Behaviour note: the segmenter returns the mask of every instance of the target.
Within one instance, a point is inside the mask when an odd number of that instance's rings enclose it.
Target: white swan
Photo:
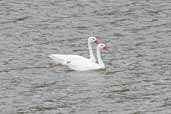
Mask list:
[[[50,57],[50,58],[54,60],[56,64],[59,64],[66,65],[68,61],[66,60],[70,59],[70,60],[74,59],[78,59],[80,58],[76,55],[71,55],[57,54],[52,54],[48,56]],[[94,42],[97,44],[99,44],[99,40],[95,37],[92,36],[88,38],[88,47],[90,56],[90,60],[94,62],[96,62],[96,59],[93,52],[92,48],[91,43]]]
[[[96,63],[92,61],[91,60],[78,55],[74,55],[78,57],[76,58],[68,59],[66,60],[66,64],[64,65],[66,65],[71,69],[77,71],[85,71],[89,70],[104,69],[105,67],[105,65],[102,60],[101,57],[100,49],[105,49],[106,51],[107,47],[105,44],[98,44],[97,49],[97,53],[98,63]]]

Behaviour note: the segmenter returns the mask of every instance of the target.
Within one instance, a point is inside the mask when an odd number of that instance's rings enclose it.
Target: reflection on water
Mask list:
[[[5,114],[57,114],[57,113],[64,114],[70,113],[79,114],[143,114],[147,113],[160,114],[169,114],[171,111],[170,107],[171,101],[170,95],[171,79],[171,42],[170,38],[171,34],[171,21],[170,0],[163,1],[159,0],[154,1],[146,0],[122,0],[118,1],[114,0],[107,1],[99,0],[83,0],[79,1],[55,0],[48,1],[44,0],[39,1],[35,0],[30,1],[24,0],[21,3],[19,0],[15,1],[1,0],[0,3],[0,90],[0,113]],[[102,56],[107,67],[106,70],[102,70],[82,72],[71,71],[67,67],[63,66],[55,65],[48,55],[53,53],[76,54],[88,57],[87,43],[87,39],[90,35],[94,35],[111,48],[108,53],[103,52]]]

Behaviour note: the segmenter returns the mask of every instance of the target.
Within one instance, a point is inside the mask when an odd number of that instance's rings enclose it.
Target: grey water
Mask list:
[[[171,114],[171,0],[82,0],[0,0],[0,114]],[[47,56],[52,53],[71,54],[77,54],[88,58],[87,39],[91,35],[95,36],[110,47],[108,52],[102,52],[102,57],[106,66],[105,70],[79,72],[73,71],[64,66],[57,65]]]

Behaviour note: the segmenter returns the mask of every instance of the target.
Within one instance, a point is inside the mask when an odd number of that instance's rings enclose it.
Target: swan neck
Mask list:
[[[97,45],[97,56],[98,62],[100,66],[105,67],[105,66],[102,60],[101,55],[100,49]]]
[[[88,46],[89,50],[90,60],[95,61],[93,62],[97,61],[95,59],[94,53],[93,55],[93,50],[91,44],[91,43],[88,39]]]

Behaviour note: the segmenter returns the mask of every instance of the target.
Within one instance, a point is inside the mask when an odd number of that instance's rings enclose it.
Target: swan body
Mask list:
[[[78,55],[67,55],[69,56],[57,54],[51,54],[50,56],[57,64],[59,61],[60,59],[61,61],[60,60],[61,64],[66,65],[71,69],[77,71],[85,71],[89,70],[104,69],[105,67],[105,66],[101,58],[100,48],[101,49],[105,49],[106,45],[102,44],[99,44],[97,47],[97,53],[98,63],[96,63],[89,59]],[[66,57],[65,58],[65,59],[62,58]]]
[[[106,66],[102,66],[96,63],[91,61],[91,60],[88,59],[78,55],[77,58],[77,59],[68,60],[67,62],[67,66],[71,69],[77,71],[85,71],[89,70],[104,69],[105,67]]]
[[[80,59],[81,56],[75,55],[71,55],[57,54],[52,54],[48,56],[54,60],[56,64],[59,64],[66,65],[66,62],[69,60],[76,60]],[[91,43],[94,42],[97,44],[99,44],[99,40],[95,37],[92,36],[88,38],[88,45],[89,51],[90,59],[92,62],[96,62],[96,59],[93,52],[92,48]]]

